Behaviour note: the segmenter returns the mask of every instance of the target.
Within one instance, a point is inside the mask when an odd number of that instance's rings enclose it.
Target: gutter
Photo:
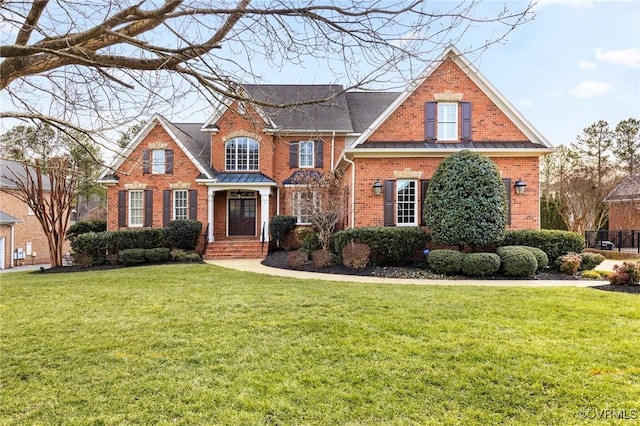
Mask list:
[[[351,165],[351,169],[352,171],[351,176],[351,180],[350,189],[351,187],[350,196],[350,205],[351,203],[350,213],[351,219],[350,224],[350,228],[355,228],[355,166],[354,162],[346,157],[346,152],[342,154],[342,158]]]

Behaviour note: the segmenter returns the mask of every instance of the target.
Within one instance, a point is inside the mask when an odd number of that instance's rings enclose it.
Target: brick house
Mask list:
[[[0,164],[0,269],[7,269],[15,266],[37,264],[46,264],[50,262],[48,242],[40,223],[29,207],[22,201],[11,194],[18,190],[17,186],[12,180],[25,176],[23,165],[12,161],[3,160]],[[43,182],[45,193],[50,189],[48,178],[43,175]]]
[[[628,175],[621,181],[604,200],[609,206],[609,231],[630,230],[640,230],[640,175]]]
[[[422,224],[422,200],[430,178],[443,158],[462,149],[474,150],[490,157],[501,171],[508,195],[510,228],[539,228],[539,158],[553,150],[551,144],[452,46],[402,92],[345,92],[341,85],[246,85],[238,89],[256,103],[228,99],[202,124],[177,124],[157,115],[134,137],[110,169],[101,175],[100,182],[108,187],[108,230],[148,226],[161,227],[175,218],[192,218],[203,222],[209,243],[206,257],[262,256],[264,243],[269,241],[268,222],[274,214],[294,215],[300,224],[306,223],[298,201],[301,194],[292,183],[292,177],[301,171],[326,171],[341,167],[350,190],[346,227],[381,226],[418,226]],[[299,105],[281,108],[263,105]],[[522,187],[524,193],[516,195],[516,186]]]

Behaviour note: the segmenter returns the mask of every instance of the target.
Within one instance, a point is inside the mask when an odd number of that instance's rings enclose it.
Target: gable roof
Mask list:
[[[0,211],[0,225],[12,225],[17,223],[21,221],[20,220],[2,211]]]
[[[209,135],[200,131],[202,124],[193,124],[189,123],[181,124],[175,124],[170,122],[159,114],[155,114],[140,130],[131,140],[124,150],[109,167],[105,169],[99,177],[98,182],[106,183],[111,182],[116,178],[111,173],[122,165],[126,159],[156,125],[161,125],[179,147],[191,161],[206,179],[212,179],[214,172],[210,165],[210,142]]]
[[[604,198],[604,202],[608,203],[613,202],[640,201],[640,174],[636,175],[631,175],[627,176]]]
[[[447,60],[452,60],[514,124],[531,142],[540,148],[553,149],[549,141],[529,123],[509,101],[484,77],[474,65],[465,58],[457,48],[450,46],[415,80],[407,85],[406,89],[399,95],[350,146],[354,148],[364,143],[393,113],[397,109],[414,93],[437,68],[441,64]]]
[[[362,133],[396,100],[401,93],[399,92],[346,92],[346,98],[351,118],[352,127],[355,133]]]
[[[17,180],[21,181],[26,178],[25,167],[23,163],[9,160],[2,160],[0,163],[0,188],[7,189],[18,189],[18,187],[14,181]],[[48,176],[43,174],[42,178],[43,186],[43,190],[47,191],[51,191],[51,185]],[[28,167],[29,174],[35,179],[35,171],[32,167]]]

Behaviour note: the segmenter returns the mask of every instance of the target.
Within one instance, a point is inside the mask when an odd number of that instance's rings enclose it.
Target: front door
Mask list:
[[[229,199],[229,236],[256,236],[256,199],[244,198],[242,199]]]

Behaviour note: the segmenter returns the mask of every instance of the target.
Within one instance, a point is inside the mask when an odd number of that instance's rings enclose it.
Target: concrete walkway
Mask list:
[[[261,259],[237,259],[232,260],[209,260],[205,262],[226,268],[268,275],[304,279],[324,280],[331,281],[372,283],[381,284],[441,285],[497,286],[504,287],[590,287],[606,284],[606,282],[590,280],[479,280],[475,279],[463,280],[443,280],[386,278],[363,276],[331,274],[291,270],[269,267],[261,264]],[[604,261],[596,270],[610,270],[617,261]]]

